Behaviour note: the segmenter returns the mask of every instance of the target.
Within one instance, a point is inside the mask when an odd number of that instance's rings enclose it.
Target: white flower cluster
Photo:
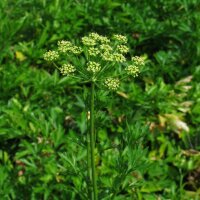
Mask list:
[[[131,59],[134,63],[136,66],[141,66],[145,64],[145,61],[143,57],[135,56],[136,57],[132,57]]]
[[[110,41],[107,37],[99,35],[100,34],[94,33],[90,33],[89,36],[86,36],[82,38],[82,43],[86,46],[94,46],[98,44],[99,42],[103,44],[109,43]]]
[[[89,55],[92,56],[97,56],[100,52],[98,48],[90,47],[89,46],[88,51]]]
[[[96,40],[90,37],[84,36],[86,37],[82,37],[82,43],[86,46],[95,46],[96,44]]]
[[[106,38],[108,37],[103,36],[99,36],[98,40],[103,44],[111,42],[110,41],[110,39]]]
[[[116,49],[121,53],[127,53],[129,50],[129,48],[125,45],[117,45]]]
[[[59,56],[58,52],[49,50],[48,52],[44,53],[43,58],[44,56],[44,60],[49,61],[53,61],[58,59],[59,57]]]
[[[72,43],[68,41],[62,40],[63,41],[58,41],[58,51],[64,53],[68,52],[69,51],[70,51],[73,46],[73,44]]]
[[[107,44],[102,44],[98,47],[104,52],[111,51],[113,50],[111,46]]]
[[[105,61],[112,61],[110,62],[114,61],[114,58],[112,50],[113,52],[113,50],[111,46],[107,44],[101,44],[99,47],[99,48],[101,52],[101,54],[100,54],[102,59]]]
[[[69,64],[65,64],[61,66],[63,67],[60,68],[60,72],[64,75],[69,75],[76,71],[76,69],[73,65]]]
[[[115,50],[111,45],[112,45],[111,40],[106,37],[100,35],[96,33],[90,33],[89,35],[82,38],[82,41],[85,46],[88,46],[88,54],[91,56],[97,56],[99,55],[102,60],[107,61],[113,62],[117,62],[121,63],[126,61],[126,59],[123,54],[123,53],[127,53],[129,49],[127,49],[129,48],[125,45],[122,44],[127,42],[127,38],[125,36],[119,35],[115,35],[113,36],[114,40],[117,40],[119,44],[118,44],[116,48],[116,53]]]
[[[106,82],[104,83],[106,87],[110,90],[117,90],[119,87],[120,83],[119,79],[115,78],[108,78],[104,81]]]
[[[122,54],[118,53],[110,53],[109,51],[105,51],[105,52],[101,54],[102,59],[106,61],[117,62],[121,63],[126,61],[126,59]]]
[[[101,67],[99,63],[91,61],[87,64],[87,71],[94,73],[98,73],[96,72],[100,71]]]
[[[58,41],[58,51],[62,53],[70,52],[75,54],[79,54],[83,51],[82,50],[81,48],[74,45],[70,42],[69,41],[61,40],[63,41]]]
[[[113,57],[113,53],[112,55],[109,51],[105,51],[105,52],[101,54],[102,59],[105,61],[112,61],[110,62],[114,61]]]
[[[126,59],[123,55],[118,53],[114,53],[113,56],[113,60],[117,62],[125,62],[126,60]]]
[[[125,36],[117,34],[115,34],[112,36],[114,37],[112,38],[120,43],[127,43],[127,38]]]
[[[82,52],[83,51],[81,47],[73,46],[70,51],[75,54],[81,54]]]
[[[69,64],[63,64],[59,69],[63,75],[72,75],[72,74],[81,80],[88,79],[85,81],[96,81],[105,80],[103,84],[110,90],[117,90],[120,84],[119,79],[111,76],[108,79],[106,73],[118,75],[116,74],[120,72],[114,69],[117,69],[112,66],[115,64],[126,66],[121,75],[119,73],[118,76],[123,78],[122,75],[130,75],[134,77],[138,76],[140,71],[140,67],[145,64],[145,58],[137,56],[131,58],[131,63],[125,56],[129,50],[127,43],[127,39],[125,36],[117,34],[114,35],[110,38],[100,35],[96,33],[90,33],[90,34],[81,38],[82,42],[82,47],[75,46],[72,42],[63,40],[58,42],[58,47],[57,51],[49,51],[44,54],[44,59],[49,61],[53,61],[59,58],[59,57],[64,58],[63,54],[69,54],[69,56],[65,59],[69,59]],[[79,67],[75,68],[76,65],[79,65]],[[77,70],[77,74],[73,73]],[[79,57],[78,54],[82,54]]]
[[[103,44],[111,42],[110,41],[107,37],[99,35],[100,34],[94,33],[90,33],[89,36],[90,38],[96,41],[98,41],[102,43]]]
[[[90,37],[95,40],[98,40],[100,35],[97,33],[93,33],[95,32],[91,33],[90,32],[89,37]]]
[[[125,68],[125,69],[129,75],[131,75],[135,77],[138,76],[139,72],[139,68],[137,66],[133,65],[130,65]]]

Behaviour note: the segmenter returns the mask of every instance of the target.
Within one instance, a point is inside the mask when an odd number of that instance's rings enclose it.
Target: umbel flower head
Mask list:
[[[98,73],[96,72],[100,71],[101,67],[99,63],[93,61],[89,61],[87,65],[87,71],[94,73]]]
[[[118,78],[108,78],[106,79],[105,80],[105,85],[106,87],[107,85],[108,89],[113,90],[117,90],[119,86],[120,82]]]
[[[63,64],[60,69],[60,72],[64,75],[72,74],[72,73],[76,71],[76,69],[73,65],[69,64]]]
[[[88,82],[94,82],[98,85],[101,85],[107,88],[107,89],[116,91],[119,88],[121,80],[129,76],[134,77],[138,76],[141,68],[145,63],[144,57],[134,56],[136,57],[127,56],[129,53],[129,48],[127,45],[128,40],[127,40],[126,36],[115,34],[109,38],[105,36],[100,35],[96,33],[90,33],[89,35],[82,37],[77,47],[73,42],[64,40],[58,41],[58,46],[57,50],[50,50],[44,54],[44,58],[46,61],[53,62],[55,66],[59,69],[62,75],[77,78],[81,81]],[[131,60],[128,60],[127,57],[131,57]]]
[[[53,61],[58,59],[59,57],[59,56],[58,52],[49,50],[49,51],[44,54],[44,60],[49,61]]]
[[[130,65],[125,68],[125,69],[129,75],[131,75],[135,77],[138,76],[139,71],[139,67],[134,65]]]

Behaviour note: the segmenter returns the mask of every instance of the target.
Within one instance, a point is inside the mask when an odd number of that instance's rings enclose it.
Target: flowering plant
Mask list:
[[[103,86],[103,88],[113,91],[117,91],[120,86],[120,81],[124,79],[129,76],[136,77],[140,71],[140,67],[144,65],[144,58],[136,56],[132,58],[129,54],[129,49],[127,45],[127,38],[124,36],[115,34],[110,38],[100,35],[96,33],[91,33],[87,36],[82,37],[82,46],[75,46],[72,42],[63,40],[58,42],[58,47],[56,51],[52,50],[49,51],[44,54],[44,59],[54,64],[64,76],[68,76],[72,78],[75,78],[83,82],[90,83],[90,109],[89,107],[90,114],[89,119],[90,123],[90,131],[88,131],[87,151],[88,157],[88,176],[90,180],[92,187],[90,191],[89,198],[93,200],[98,200],[97,179],[95,161],[95,148],[96,144],[95,127],[95,112],[94,108],[95,102],[95,90],[96,86]],[[131,59],[127,59],[128,56]]]
[[[57,51],[50,50],[44,54],[44,59],[53,63],[60,71],[63,75],[72,77],[77,78],[83,81],[91,82],[95,82],[97,84],[102,84],[110,90],[116,90],[119,88],[121,80],[128,76],[137,77],[140,71],[140,67],[144,65],[144,58],[136,56],[131,58],[130,60],[127,60],[126,55],[128,55],[129,51],[127,44],[127,37],[120,35],[115,35],[110,39],[104,36],[102,36],[96,33],[90,33],[89,35],[82,38],[82,46],[80,47],[73,44],[72,42],[63,40],[58,42],[58,47]],[[58,66],[56,62],[57,62],[62,59],[61,66]],[[80,61],[78,65],[76,65],[78,59]]]

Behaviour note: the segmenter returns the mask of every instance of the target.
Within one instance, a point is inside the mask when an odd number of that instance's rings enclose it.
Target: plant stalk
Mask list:
[[[91,166],[90,151],[90,131],[87,131],[87,165],[88,181],[88,196],[90,200],[93,200],[93,196],[91,188],[91,181],[92,183],[91,179],[92,181],[91,176]],[[88,119],[89,121],[89,118]]]
[[[95,121],[94,103],[95,89],[95,84],[92,80],[91,84],[91,88],[90,105],[90,151],[91,163],[92,177],[91,175],[92,181],[92,185],[93,191],[92,189],[93,196],[93,200],[97,200],[98,199],[97,188],[97,181],[95,165],[95,125],[94,127]]]

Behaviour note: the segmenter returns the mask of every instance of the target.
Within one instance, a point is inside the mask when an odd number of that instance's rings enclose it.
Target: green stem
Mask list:
[[[88,180],[88,196],[90,200],[93,200],[91,188],[91,171],[90,156],[90,135],[88,131],[87,136],[87,166]]]
[[[94,107],[94,100],[95,86],[94,82],[91,82],[91,89],[90,106],[90,150],[91,162],[92,178],[93,195],[93,200],[97,200],[98,198],[97,189],[97,185],[95,163],[95,131],[94,122],[95,118]]]

